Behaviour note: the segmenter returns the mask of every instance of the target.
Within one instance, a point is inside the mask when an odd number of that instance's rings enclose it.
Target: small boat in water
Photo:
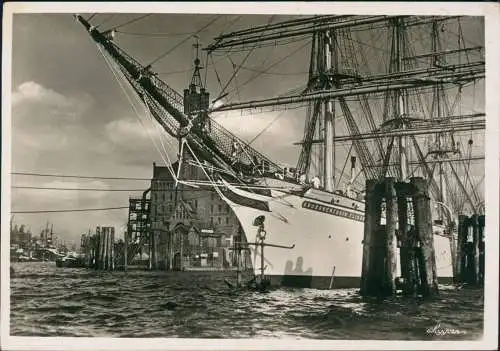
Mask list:
[[[60,257],[56,259],[56,266],[59,267],[82,268],[86,266],[85,265],[84,260],[78,257],[72,256],[63,256],[65,257]]]

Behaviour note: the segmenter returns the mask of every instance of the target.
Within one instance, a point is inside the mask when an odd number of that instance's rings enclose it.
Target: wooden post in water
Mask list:
[[[396,288],[395,284],[396,280],[396,266],[397,262],[396,253],[396,234],[398,219],[398,212],[396,190],[394,185],[395,181],[394,178],[386,178],[384,182],[386,206],[386,222],[384,240],[385,249],[383,253],[385,264],[384,271],[382,295],[391,296],[396,293]]]
[[[175,233],[174,231],[170,231],[169,236],[169,270],[172,271],[174,270],[173,263],[174,263],[173,259],[174,253],[174,237]]]
[[[104,270],[108,270],[109,268],[109,258],[110,254],[109,250],[110,238],[110,234],[109,227],[102,227],[105,228],[105,246],[104,265]]]
[[[160,247],[160,232],[156,231],[155,233],[154,231],[155,239],[155,269],[158,270],[159,268]]]
[[[91,266],[95,269],[97,269],[98,260],[99,246],[99,235],[96,228],[96,232],[93,237],[94,242],[93,251],[93,266]]]
[[[410,180],[414,188],[413,200],[415,216],[415,225],[421,253],[420,258],[421,258],[420,271],[420,290],[422,295],[428,297],[438,294],[438,286],[436,268],[436,263],[432,225],[432,219],[430,203],[430,199],[428,195],[428,185],[426,180],[420,177],[415,177]]]
[[[90,232],[87,238],[86,256],[85,259],[85,265],[88,269],[91,265],[92,254],[93,244],[93,238]]]
[[[124,263],[124,271],[127,271],[128,261],[128,241],[130,233],[129,231],[129,227],[128,225],[127,230],[124,234],[124,260],[123,265]]]
[[[112,227],[108,227],[108,250],[107,269],[109,270],[113,269],[111,268],[112,264],[112,243],[113,245],[112,238],[112,232],[113,228]]]
[[[103,269],[103,259],[105,250],[104,231],[101,227],[96,227],[98,228],[99,236],[99,247],[98,262],[97,269]]]
[[[456,262],[456,279],[458,283],[463,283],[466,279],[466,255],[467,233],[467,224],[468,218],[464,215],[459,215],[458,219],[457,234],[457,239]]]
[[[111,229],[111,266],[110,268],[113,272],[115,268],[115,229],[113,226]]]
[[[366,180],[365,206],[364,227],[364,238],[362,242],[363,246],[362,269],[360,285],[360,294],[364,296],[369,295],[370,290],[369,288],[370,284],[371,262],[371,246],[374,240],[373,235],[378,223],[376,220],[376,207],[375,200],[376,194],[375,192],[377,183],[377,179]]]
[[[155,253],[155,241],[154,232],[150,231],[148,235],[149,235],[150,241],[149,254],[150,252],[149,261],[149,268],[150,270],[154,270],[155,269],[154,265]]]
[[[105,227],[101,227],[101,234],[103,238],[103,247],[101,260],[102,260],[101,266],[101,270],[106,270],[107,247],[107,231]]]
[[[375,267],[377,236],[380,224],[381,204],[381,199],[377,185],[378,183],[377,179],[370,179],[366,181],[365,212],[364,229],[363,250],[362,269],[360,289],[361,295],[366,296],[377,294],[376,293],[373,288],[376,266]]]
[[[93,264],[94,255],[95,241],[95,237],[93,234],[90,238],[89,255],[87,262],[87,268],[92,268]]]
[[[105,270],[106,268],[106,252],[107,246],[106,235],[106,231],[105,227],[101,227],[101,238],[102,246],[100,262],[100,268],[101,270]]]
[[[108,227],[108,234],[107,232],[108,240],[108,246],[107,244],[108,249],[107,265],[107,270],[111,270],[112,254],[112,227]]]
[[[150,234],[147,234],[147,244],[148,242],[147,249],[148,260],[147,263],[147,270],[151,270],[152,261],[151,260],[151,249],[152,239]],[[141,253],[141,257],[142,259],[142,255]]]
[[[414,234],[415,234],[409,223],[408,212],[408,199],[411,195],[410,184],[400,182],[395,185],[397,193],[400,243],[400,259],[401,275],[403,279],[403,294],[409,296],[414,296],[416,293],[417,280],[415,262]]]
[[[448,234],[450,238],[450,250],[452,266],[453,282],[456,282],[458,277],[457,272],[457,235],[458,231],[457,227],[458,225],[459,224],[454,221],[452,221],[450,226],[448,228]]]
[[[470,224],[473,229],[473,237],[471,255],[471,261],[473,269],[471,271],[471,278],[470,283],[475,285],[479,283],[480,273],[480,260],[479,243],[480,243],[478,215],[473,214],[470,219]]]
[[[107,268],[105,269],[110,270],[111,268],[111,228],[109,227],[107,227],[107,255],[106,264]]]
[[[184,254],[183,250],[184,240],[185,234],[183,230],[181,230],[180,233],[180,271],[183,271],[184,265]]]
[[[91,248],[89,261],[88,266],[90,268],[94,268],[94,264],[96,245],[96,237],[97,236],[93,235],[91,237]]]
[[[485,226],[485,215],[481,215],[479,216],[478,216],[479,238],[479,270],[480,274],[479,281],[480,284],[484,284],[485,264],[485,242],[484,238]]]
[[[108,228],[106,227],[102,227],[101,229],[103,237],[104,237],[104,246],[103,261],[103,265],[102,269],[105,270],[109,269],[108,268],[108,257],[109,241]]]

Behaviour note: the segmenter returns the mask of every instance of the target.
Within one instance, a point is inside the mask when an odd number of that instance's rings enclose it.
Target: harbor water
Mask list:
[[[53,262],[12,263],[15,274],[11,277],[10,334],[14,336],[149,337],[212,338],[280,338],[404,340],[475,340],[481,337],[483,328],[483,291],[478,288],[457,288],[453,286],[440,286],[440,296],[432,301],[397,298],[382,301],[361,298],[357,289],[322,290],[306,289],[276,289],[264,294],[250,291],[234,292],[224,282],[224,278],[235,273],[177,272],[147,272],[141,271],[105,272],[73,268],[57,268]]]

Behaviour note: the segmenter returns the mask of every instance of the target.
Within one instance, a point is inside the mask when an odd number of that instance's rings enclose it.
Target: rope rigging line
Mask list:
[[[310,40],[305,43],[297,48],[293,51],[287,55],[271,65],[261,73],[257,74],[258,75],[253,76],[237,87],[240,91],[243,87],[263,74],[272,68],[281,63],[285,60],[289,58],[298,52],[311,42]],[[236,90],[232,90],[227,94],[231,94]]]
[[[167,157],[168,161],[166,160],[151,135],[148,129],[144,125],[140,117],[140,115],[135,106],[132,99],[129,95],[111,63],[111,59],[106,56],[99,45],[97,43],[96,45],[103,56],[105,60],[113,74],[116,80],[130,104],[134,112],[136,117],[140,123],[147,132],[148,136],[152,142],[163,161],[166,165],[174,178],[175,180],[175,173],[171,170],[171,166],[169,160],[168,154],[164,155]],[[122,78],[126,78],[121,70],[119,71],[122,75]]]
[[[301,75],[308,74],[308,72],[288,72],[284,73],[274,72],[267,72],[263,70],[260,70],[252,68],[242,66],[241,69],[244,70],[259,73],[267,75],[287,76],[297,76]]]
[[[87,179],[113,180],[122,180],[145,181],[149,181],[152,179],[148,178],[123,177],[115,177],[93,176],[72,175],[52,174],[41,173],[29,172],[12,172],[9,174],[14,175],[26,176],[43,177],[68,178]]]
[[[98,14],[96,13],[95,13],[90,16],[89,17],[87,20],[87,22],[89,22]]]
[[[17,189],[22,189],[43,190],[50,190],[71,191],[90,191],[117,192],[143,192],[147,189],[108,189],[100,188],[102,189],[96,188],[74,188],[52,187],[48,187],[28,186],[13,186],[10,188]]]
[[[250,145],[266,131],[280,118],[283,116],[285,111],[283,111],[279,114],[271,121],[256,135],[246,144]]]
[[[209,56],[210,55],[206,54],[205,64],[204,81],[203,86],[206,87],[207,87],[208,68],[209,60]]]
[[[365,56],[362,50],[358,50],[354,47],[354,43],[352,39],[352,35],[350,31],[347,31],[345,37],[347,41],[350,48],[351,53],[355,54],[350,56],[353,61],[353,65],[356,71],[359,72],[361,68],[360,60],[368,69],[368,73],[370,72],[369,70],[368,61]],[[358,98],[359,103],[363,111],[364,116],[372,132],[376,130],[376,125],[372,111],[368,100],[366,95],[360,95]],[[384,152],[381,140],[377,139],[373,141],[376,145],[379,153],[378,157],[383,157]],[[379,101],[375,101],[374,105],[375,104]]]
[[[231,77],[228,80],[226,84],[222,89],[219,95],[215,100],[220,100],[220,99],[229,85],[240,69],[247,60],[252,52],[254,51],[257,46],[255,44],[254,46],[246,55],[243,60],[238,67],[233,73]],[[269,20],[267,25],[269,26],[272,22],[273,21],[275,16],[273,14]],[[261,37],[264,35],[262,34],[259,36]],[[234,92],[234,90],[230,92],[230,93]]]
[[[258,42],[250,44],[243,45],[236,48],[218,49],[212,53],[217,56],[224,55],[228,53],[240,53],[243,51],[252,50],[255,48],[259,48],[276,47],[277,42],[271,41],[270,42],[264,41],[266,42]],[[293,38],[285,40],[285,39],[280,40],[279,43],[282,46],[297,42],[305,40],[303,38]]]
[[[171,71],[161,72],[155,72],[156,74],[161,75],[170,75],[184,73],[189,72],[193,70],[193,68],[190,64],[190,67],[180,70]],[[217,63],[222,61],[225,59],[220,59],[216,61],[214,62]],[[205,66],[206,68],[208,65],[208,63],[206,63]],[[206,75],[207,69],[206,71],[205,69],[205,77]],[[204,85],[206,86],[206,79]],[[208,54],[207,56],[206,55],[208,61]]]
[[[236,90],[237,96],[239,101],[241,101],[241,99],[238,87],[236,76],[234,76],[234,85]],[[229,60],[231,63],[233,70],[234,74],[236,74],[236,69],[237,65],[234,62],[229,55],[226,55]],[[242,112],[241,110],[241,116],[242,114],[243,110]]]
[[[231,26],[243,17],[244,16],[240,16],[242,15],[238,16],[227,24],[221,31],[219,34],[219,37],[223,35],[224,32],[228,30]]]
[[[171,53],[194,36],[194,35],[198,34],[207,28],[215,22],[215,21],[221,17],[221,15],[215,15],[214,18],[197,31],[191,34],[184,39],[179,42],[166,52],[154,60],[148,65],[145,67],[151,67],[151,66]]]
[[[169,37],[191,35],[191,33],[189,32],[175,33],[143,33],[131,32],[115,30],[117,31],[115,32],[125,35],[141,37],[156,38],[161,39]]]
[[[96,29],[103,25],[105,23],[112,19],[116,14],[110,14],[110,16],[104,20],[99,24],[96,26],[95,27]]]
[[[236,93],[236,95],[238,99],[238,101],[241,101],[241,97],[238,87],[238,83],[236,75],[233,80]],[[243,111],[241,109],[240,113],[241,117],[243,115]]]
[[[216,75],[217,80],[222,91],[222,83],[214,62],[213,56],[210,52],[207,56],[207,57],[210,56],[210,59],[212,63],[213,68],[214,66],[214,71]],[[221,99],[222,98],[222,94],[219,98],[213,100],[213,101],[217,101]]]
[[[117,29],[135,22],[152,15],[151,12],[150,14],[146,14],[138,17],[134,19],[128,21],[124,23],[117,26],[113,26],[112,29],[116,30]]]
[[[345,161],[341,171],[340,176],[336,185],[335,186],[336,190],[339,186],[341,181],[347,164],[353,148],[353,143],[351,143],[349,150],[345,158]]]
[[[84,212],[103,211],[116,210],[123,209],[127,209],[130,207],[128,206],[121,206],[119,207],[95,208],[70,209],[48,210],[35,210],[27,211],[11,211],[11,214],[27,214],[48,213],[56,213],[77,212]]]
[[[171,162],[169,157],[168,156],[168,152],[165,147],[163,140],[164,138],[169,148],[173,149],[172,144],[167,138],[167,136],[166,135],[163,139],[162,137],[164,134],[164,130],[160,127],[159,123],[155,123],[152,119],[148,119],[148,120],[157,132],[159,136],[159,140],[162,148],[164,152],[167,157],[168,162],[166,166],[173,175],[174,171],[172,165],[171,167]],[[144,105],[143,104],[143,108],[147,115],[148,114],[150,113],[149,109]]]

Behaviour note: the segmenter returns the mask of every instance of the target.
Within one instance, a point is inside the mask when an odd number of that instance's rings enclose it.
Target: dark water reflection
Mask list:
[[[11,336],[76,336],[143,337],[222,338],[289,338],[340,339],[427,340],[476,339],[482,334],[483,316],[483,291],[478,289],[463,289],[459,291],[452,286],[441,286],[441,296],[433,301],[419,301],[399,298],[383,301],[361,299],[357,289],[324,290],[302,289],[278,289],[265,294],[247,291],[235,293],[223,283],[224,273],[141,272],[135,271],[110,273],[68,268],[56,268],[54,263],[23,263],[13,265],[15,274],[11,281]],[[451,329],[458,330],[461,334],[438,335],[426,331],[439,324],[439,330]]]

